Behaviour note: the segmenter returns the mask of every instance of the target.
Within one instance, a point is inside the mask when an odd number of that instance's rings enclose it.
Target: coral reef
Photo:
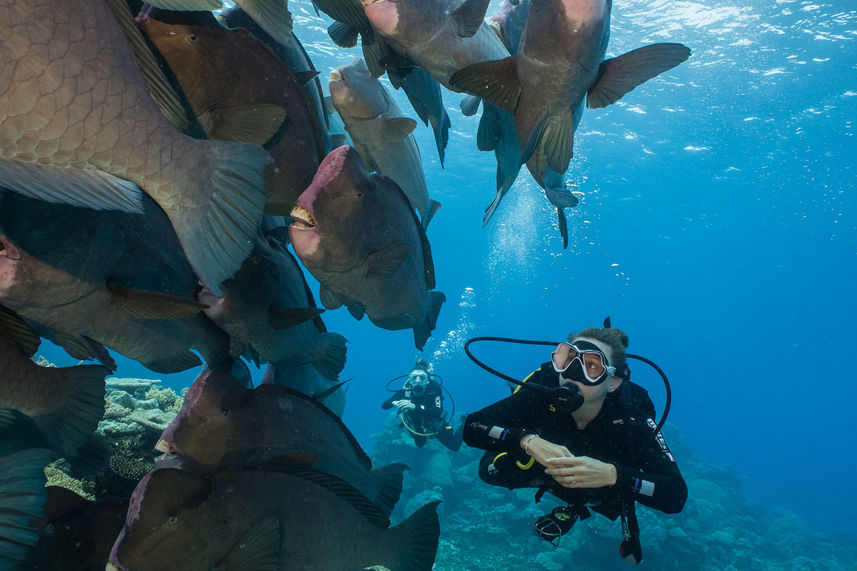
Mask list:
[[[597,514],[576,524],[556,548],[533,535],[534,521],[560,503],[547,493],[539,504],[533,503],[535,489],[510,490],[489,486],[478,479],[477,468],[482,452],[465,446],[454,454],[433,440],[418,450],[395,416],[391,414],[382,433],[373,436],[376,442],[374,460],[378,466],[399,460],[408,464],[402,498],[392,516],[398,522],[427,501],[441,499],[441,540],[434,569],[438,571],[471,571],[523,568],[552,571],[567,569],[618,570],[629,567],[617,554],[622,535],[620,523]],[[844,545],[814,532],[805,522],[793,514],[749,501],[741,495],[737,476],[727,467],[711,465],[693,454],[676,428],[667,424],[665,435],[677,459],[690,489],[687,504],[680,514],[668,515],[637,505],[645,567],[654,570],[696,570],[853,569],[853,564]]]

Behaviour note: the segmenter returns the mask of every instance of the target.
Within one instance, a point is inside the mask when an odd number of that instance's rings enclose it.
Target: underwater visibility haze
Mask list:
[[[643,563],[653,569],[707,569],[716,562],[735,561],[733,569],[846,569],[855,565],[838,551],[856,541],[853,439],[857,390],[851,373],[857,329],[857,223],[855,177],[857,97],[857,8],[847,1],[623,0],[613,3],[608,58],[657,41],[682,43],[692,50],[686,62],[647,81],[607,108],[585,110],[574,138],[574,152],[565,181],[579,203],[567,209],[568,247],[563,249],[556,209],[525,167],[489,221],[483,227],[483,212],[495,197],[495,154],[476,150],[479,115],[465,116],[458,107],[465,95],[441,89],[451,125],[442,167],[432,128],[418,120],[415,136],[430,197],[441,204],[425,231],[431,246],[437,290],[446,296],[433,332],[419,352],[411,329],[390,330],[353,317],[345,307],[323,312],[326,328],[347,338],[347,358],[339,379],[347,380],[343,421],[378,465],[400,462],[411,465],[401,503],[391,515],[396,524],[431,500],[439,500],[441,535],[435,569],[493,569],[529,560],[533,569],[614,569],[622,565],[616,551],[622,535],[599,516],[580,522],[558,550],[532,536],[532,522],[552,505],[533,504],[531,492],[491,488],[476,477],[475,451],[447,452],[435,444],[415,449],[394,416],[379,405],[388,398],[387,381],[408,373],[418,357],[428,360],[448,391],[445,408],[456,407],[453,422],[510,394],[507,384],[476,366],[464,353],[464,342],[477,335],[562,342],[570,332],[601,325],[606,316],[630,337],[629,352],[651,358],[670,377],[672,400],[665,436],[688,483],[689,501],[682,515],[641,515]],[[305,0],[289,0],[294,29],[318,71],[326,93],[329,72],[363,55],[360,48],[338,48],[327,34],[331,20]],[[470,347],[480,360],[505,373],[521,379],[549,359],[549,348],[484,342]],[[191,384],[201,368],[168,375],[155,373],[113,352],[119,377],[158,379],[177,392]],[[648,389],[660,416],[666,393],[655,370],[631,360],[632,380]],[[59,366],[78,362],[45,341],[38,353]],[[406,96],[381,79],[405,117],[417,118]],[[765,526],[764,541],[740,537],[754,526]],[[316,301],[320,284],[304,270]],[[780,541],[796,559],[781,560]],[[681,559],[684,554],[704,554],[712,560]],[[496,14],[501,2],[492,0],[487,15]],[[250,364],[256,383],[265,372]]]

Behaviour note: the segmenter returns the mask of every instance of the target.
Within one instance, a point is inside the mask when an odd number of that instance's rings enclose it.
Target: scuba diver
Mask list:
[[[622,516],[623,541],[619,553],[628,563],[637,564],[642,558],[635,502],[666,513],[679,513],[684,507],[688,488],[660,431],[665,415],[659,425],[654,422],[655,410],[646,390],[630,381],[630,370],[626,362],[627,334],[611,326],[607,317],[603,328],[590,328],[568,336],[568,342],[560,342],[551,353],[551,359],[522,382],[506,377],[487,367],[468,354],[477,364],[520,385],[511,396],[469,415],[465,421],[464,440],[469,446],[487,450],[479,465],[479,477],[489,484],[511,488],[537,487],[536,502],[547,490],[565,503],[537,520],[534,533],[555,545],[577,520],[589,517],[591,509],[613,520]],[[662,371],[646,358],[628,355],[651,364],[667,380]],[[537,344],[548,343],[494,338],[481,338]]]
[[[432,374],[430,364],[423,359],[417,359],[412,371],[408,374],[402,387],[380,406],[386,410],[396,406],[403,425],[411,435],[417,447],[423,447],[429,438],[436,437],[438,441],[452,451],[456,451],[461,447],[463,425],[454,431],[447,421],[443,406],[443,387],[436,379],[437,375]]]

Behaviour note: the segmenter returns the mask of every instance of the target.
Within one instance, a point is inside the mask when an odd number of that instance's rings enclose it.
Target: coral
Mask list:
[[[183,398],[178,396],[171,388],[166,388],[153,386],[148,389],[144,395],[146,399],[154,399],[157,403],[159,409],[166,412],[177,414],[180,410]]]
[[[87,499],[95,500],[94,487],[92,482],[74,478],[68,474],[70,467],[64,459],[60,459],[49,464],[43,469],[47,480],[46,486],[59,486],[70,490]]]

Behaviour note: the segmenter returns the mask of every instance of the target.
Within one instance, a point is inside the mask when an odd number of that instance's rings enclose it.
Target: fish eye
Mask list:
[[[197,38],[197,36],[193,34],[192,33],[189,37],[189,40],[192,42],[196,42]]]
[[[44,528],[44,533],[48,535],[50,535],[54,534],[55,530],[55,528],[54,524],[47,524]]]
[[[229,416],[230,414],[230,409],[223,409],[221,415],[225,418]]]
[[[176,525],[174,524],[178,523],[178,516],[174,515],[171,515],[168,519],[168,523],[171,525]]]

